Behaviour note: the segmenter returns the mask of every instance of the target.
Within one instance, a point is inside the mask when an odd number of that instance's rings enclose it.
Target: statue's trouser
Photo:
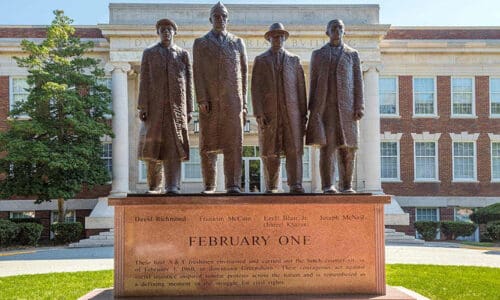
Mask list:
[[[165,175],[165,186],[166,190],[180,188],[181,160],[171,159],[167,161],[163,161],[151,160],[146,161],[147,173],[147,178],[148,184],[150,191],[160,191],[161,187],[162,175],[162,164]]]
[[[352,183],[353,177],[356,148],[350,147],[340,147],[336,149],[332,146],[324,146],[320,148],[320,173],[322,184],[322,188],[328,188],[334,184],[335,176],[335,158],[337,157],[339,173],[339,189],[342,191],[352,188]],[[335,155],[337,151],[338,155]]]
[[[241,147],[225,147],[227,148],[222,150],[224,158],[224,165],[225,185],[226,189],[233,188],[241,188],[242,160],[242,151]],[[201,157],[201,163],[204,185],[206,189],[212,189],[216,187],[216,172],[217,152],[211,152],[201,151],[200,155]]]
[[[285,155],[286,159],[286,168],[287,178],[287,182],[290,187],[302,184],[302,155],[295,153],[288,153]],[[266,181],[266,186],[267,190],[274,190],[278,188],[279,184],[279,170],[281,160],[279,156],[265,156],[267,157],[262,157],[264,165],[264,173]]]

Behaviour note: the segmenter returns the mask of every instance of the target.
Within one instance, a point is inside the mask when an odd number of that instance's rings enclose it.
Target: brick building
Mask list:
[[[414,220],[467,220],[472,208],[485,206],[500,201],[500,27],[399,27],[379,23],[379,5],[269,5],[265,7],[273,14],[260,14],[261,6],[247,5],[228,5],[231,22],[228,30],[245,39],[251,68],[254,57],[270,47],[262,37],[271,23],[281,20],[291,33],[285,47],[300,56],[307,78],[311,52],[326,43],[325,26],[332,15],[345,21],[347,43],[359,50],[363,67],[365,86],[366,116],[361,122],[361,148],[358,153],[356,180],[357,191],[394,194],[392,203],[386,207],[386,226],[414,235],[413,224]],[[136,114],[136,106],[142,50],[157,41],[153,23],[159,18],[170,17],[179,24],[176,44],[191,51],[193,40],[211,29],[207,21],[210,5],[172,4],[125,4],[111,3],[110,8],[110,23],[93,26],[78,26],[77,36],[95,41],[95,49],[90,55],[100,58],[108,74],[105,78],[113,92],[113,107],[115,114],[115,140],[103,138],[103,159],[114,176],[111,185],[81,192],[76,199],[68,201],[68,220],[84,220],[87,235],[112,227],[113,210],[107,206],[107,197],[130,192],[142,192],[146,190],[144,165],[136,159],[137,138],[140,124]],[[4,130],[10,104],[27,96],[24,90],[26,71],[17,67],[11,56],[20,54],[20,40],[25,39],[39,40],[45,36],[45,29],[40,26],[0,26],[0,130]],[[262,166],[258,154],[258,144],[255,120],[251,117],[245,129],[243,187],[247,192],[264,191]],[[30,216],[41,217],[46,226],[53,220],[56,203],[34,204],[30,199],[0,199],[0,218]],[[185,193],[202,191],[200,164],[198,152],[198,125],[196,115],[190,126],[191,161],[182,164],[182,189]],[[304,186],[307,192],[320,191],[319,150],[306,147],[304,153]],[[222,190],[223,172],[218,172],[218,188]],[[50,236],[47,228],[43,235]]]

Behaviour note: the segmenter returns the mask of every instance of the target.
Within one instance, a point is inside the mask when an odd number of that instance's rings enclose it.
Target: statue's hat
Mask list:
[[[156,30],[158,30],[160,26],[165,25],[171,25],[174,29],[176,33],[177,31],[177,27],[176,23],[172,20],[164,18],[165,19],[161,19],[156,22]]]
[[[270,26],[268,31],[266,32],[264,36],[266,40],[270,40],[269,39],[272,33],[279,33],[284,35],[285,36],[285,40],[288,39],[289,35],[289,32],[285,30],[284,25],[281,23],[275,23]]]
[[[225,12],[223,13],[228,14],[228,11],[226,7],[219,1],[212,7],[210,11],[210,15],[217,11],[221,12]]]

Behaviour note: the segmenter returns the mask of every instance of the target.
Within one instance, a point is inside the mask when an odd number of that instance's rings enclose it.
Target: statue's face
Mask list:
[[[269,39],[271,44],[271,47],[274,49],[282,49],[284,45],[285,41],[285,35],[282,33],[277,32],[271,34]]]
[[[160,36],[162,44],[163,43],[167,42],[171,42],[173,39],[174,34],[175,36],[175,30],[173,26],[171,25],[160,25],[158,29],[158,33]]]
[[[228,17],[227,13],[220,11],[216,11],[211,15],[210,20],[211,24],[213,25],[213,29],[215,29],[217,31],[224,31],[226,30],[226,26],[228,21]]]
[[[343,44],[344,30],[344,28],[338,24],[335,24],[329,28],[328,33],[329,38],[330,36],[330,41],[334,46],[338,46]]]

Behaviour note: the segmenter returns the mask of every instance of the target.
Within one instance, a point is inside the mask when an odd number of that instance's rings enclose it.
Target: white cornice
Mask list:
[[[491,141],[500,141],[500,134],[498,134],[488,133],[488,135]]]
[[[401,137],[402,137],[402,133],[398,133],[392,134],[391,132],[387,131],[382,134],[380,134],[380,138],[383,142],[385,140],[400,141]]]
[[[478,137],[479,137],[479,133],[476,133],[470,134],[467,132],[462,132],[458,134],[452,133],[450,133],[450,138],[451,136],[452,141],[457,142],[470,142],[477,141]]]
[[[434,133],[432,134],[428,132],[422,132],[421,134],[413,133],[411,133],[413,140],[422,141],[438,141],[441,135],[441,133]]]

